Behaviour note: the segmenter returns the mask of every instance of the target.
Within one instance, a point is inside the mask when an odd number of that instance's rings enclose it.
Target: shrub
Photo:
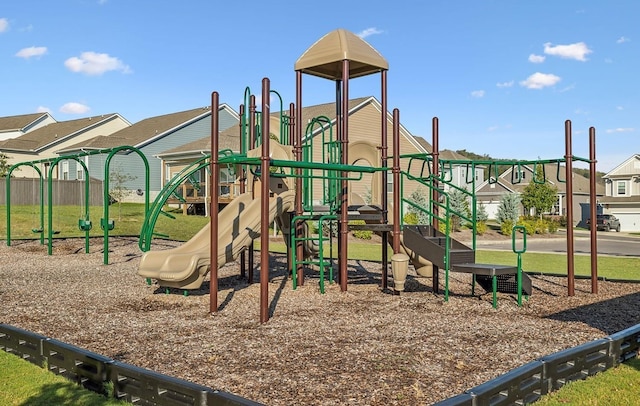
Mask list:
[[[504,220],[500,225],[501,234],[505,235],[506,236],[511,236],[513,227],[513,222],[510,220]]]
[[[518,220],[518,216],[520,204],[520,197],[514,193],[503,195],[496,214],[496,219],[501,225],[505,222],[510,221],[513,226]]]
[[[373,232],[370,230],[354,230],[353,232],[352,230],[352,235],[356,238],[362,239],[365,240],[370,240],[372,237]],[[362,225],[366,224],[366,222],[362,220],[353,220],[349,222],[349,224],[354,225]]]
[[[476,224],[476,234],[478,235],[482,235],[485,233],[486,233],[488,227],[485,221],[478,221]]]
[[[339,226],[338,221],[334,220],[327,220],[322,222],[322,235],[325,237],[334,237],[334,238],[338,237],[339,231]]]
[[[410,212],[405,215],[403,219],[403,223],[409,225],[414,225],[418,224],[418,217],[417,213],[413,212]]]
[[[488,219],[488,214],[484,205],[481,201],[477,204],[476,213],[476,219],[474,219],[478,222],[486,222]]]
[[[559,222],[559,226],[564,228],[567,227],[567,221],[566,216],[562,215],[564,216],[560,216],[558,222]]]
[[[523,217],[518,221],[517,225],[522,226],[524,227],[527,234],[528,235],[532,235],[536,233],[536,223],[534,220],[524,217]]]
[[[548,220],[547,225],[547,226],[549,233],[555,233],[559,230],[558,229],[560,226],[559,222],[554,220]]]
[[[548,222],[545,220],[541,219],[537,219],[535,222],[535,232],[538,234],[546,234],[548,229]]]

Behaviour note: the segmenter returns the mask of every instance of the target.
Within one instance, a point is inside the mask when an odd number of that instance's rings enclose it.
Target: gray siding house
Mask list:
[[[211,126],[211,111],[210,106],[148,118],[107,136],[98,136],[84,142],[76,144],[64,149],[56,151],[60,156],[85,151],[90,151],[127,146],[135,147],[145,156],[149,164],[149,183],[150,197],[152,201],[161,189],[163,184],[163,170],[162,162],[157,156],[160,152],[168,150],[201,138],[210,134]],[[110,174],[116,172],[131,179],[123,185],[130,191],[144,190],[145,171],[143,161],[137,153],[129,151],[123,151],[112,158],[110,165]],[[104,180],[104,168],[107,154],[85,156],[85,163],[88,167],[92,178]],[[219,120],[220,129],[225,129],[237,124],[239,120],[238,114],[227,105],[220,105]],[[82,175],[76,162],[69,160],[70,172],[76,178]],[[132,192],[128,201],[138,201],[144,198]],[[112,174],[109,182],[113,182]]]

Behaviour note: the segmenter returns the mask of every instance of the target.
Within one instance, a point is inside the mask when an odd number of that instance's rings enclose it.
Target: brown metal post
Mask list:
[[[240,143],[239,147],[240,151],[246,150],[244,149],[246,141],[243,132],[244,127],[248,124],[244,120],[246,119],[245,115],[246,113],[244,104],[239,105],[239,114],[240,118],[239,125],[239,137]],[[243,250],[240,255],[240,274],[241,278],[246,278],[246,270],[247,250]],[[240,194],[246,193],[246,175],[244,171],[244,167],[242,164],[240,167],[240,177],[239,182]]]
[[[295,109],[296,109],[294,125],[295,132],[294,137],[295,141],[294,146],[294,150],[295,158],[298,162],[302,161],[302,128],[303,124],[302,119],[302,71],[296,71],[296,96]],[[296,186],[295,203],[295,214],[298,216],[303,214],[302,193],[302,168],[296,168],[295,172],[297,176],[295,182]],[[298,265],[297,269],[292,271],[297,273],[297,282],[299,286],[304,286],[304,269],[302,265]],[[298,241],[296,248],[296,256],[299,260],[304,258],[304,249],[302,241]],[[302,237],[304,231],[302,222],[298,221],[295,224],[295,230],[292,230],[297,237]]]
[[[597,229],[596,225],[597,211],[596,180],[596,151],[595,140],[596,132],[594,127],[590,127],[589,132],[589,158],[590,162],[589,166],[590,186],[590,226],[591,268],[591,293],[598,294],[598,278],[597,255]]]
[[[565,154],[566,184],[566,197],[565,201],[566,205],[566,212],[567,234],[566,238],[567,242],[567,252],[568,296],[575,296],[574,285],[575,287],[574,268],[574,241],[573,218],[573,198],[572,175],[572,163],[573,159],[572,150],[572,134],[571,121],[566,119],[565,124]]]
[[[295,105],[291,102],[289,108],[289,112],[288,135],[289,133],[288,141],[292,147],[296,144],[295,133]],[[291,246],[291,236],[296,230],[291,228],[291,224],[289,224],[289,237],[288,241],[285,241],[285,245],[287,248],[287,266],[290,276],[292,271],[293,257],[296,248]],[[295,156],[295,151],[294,154],[294,159],[296,159]],[[295,205],[293,212],[295,213]]]
[[[348,183],[347,178],[349,174],[343,170],[341,184],[341,204],[339,226],[340,247],[339,248],[339,270],[341,291],[347,291],[348,241]],[[341,163],[345,165],[349,164],[348,155],[348,125],[349,103],[349,73],[350,67],[349,60],[345,59],[342,66],[342,106],[341,110],[342,114],[342,138],[341,142],[342,148],[342,158]]]
[[[393,236],[392,241],[394,254],[400,252],[400,204],[400,157],[399,159],[400,151],[399,128],[400,119],[399,112],[397,108],[393,110],[393,166],[392,170],[393,176]]]
[[[248,149],[252,149],[256,147],[255,133],[256,129],[256,102],[255,95],[251,95],[249,99],[249,122],[247,130],[248,132],[248,140],[249,144]],[[251,284],[254,282],[255,258],[254,257],[254,241],[252,240],[249,246],[248,283]],[[252,198],[256,198],[255,189],[255,177],[252,177],[252,183],[251,188]]]
[[[269,186],[270,182],[270,153],[269,149],[270,143],[269,125],[270,119],[270,83],[268,78],[262,79],[262,126],[261,130],[262,134],[261,177],[261,241],[260,258],[261,262],[260,267],[260,323],[266,323],[269,319],[268,305],[269,293],[268,289],[269,279],[269,214],[270,190]]]
[[[387,102],[387,70],[383,70],[381,73],[381,108],[382,112],[381,131],[381,167],[386,168],[388,164],[388,133]],[[387,289],[388,280],[388,241],[389,233],[386,231],[382,231],[382,274],[381,287],[383,290]],[[382,172],[381,182],[381,186],[382,197],[381,197],[383,224],[388,224],[388,173],[386,170]]]
[[[432,197],[431,195],[432,202],[431,207],[434,214],[432,218],[432,226],[435,234],[439,227],[439,222],[437,216],[439,212],[437,204],[433,204],[433,202],[439,202],[439,195],[437,188],[439,185],[438,179],[439,173],[439,120],[437,116],[432,119],[432,173],[434,181],[433,182],[434,189],[432,189]],[[437,294],[439,290],[439,269],[436,265],[432,265],[432,272],[433,292]]]
[[[218,235],[219,223],[218,219],[219,215],[218,205],[219,175],[219,162],[218,158],[219,142],[219,93],[213,92],[211,98],[211,145],[210,168],[210,224],[210,305],[209,313],[216,313],[218,309],[218,303],[217,299],[218,291]]]

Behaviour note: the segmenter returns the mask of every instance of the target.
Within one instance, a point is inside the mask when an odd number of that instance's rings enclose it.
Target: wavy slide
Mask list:
[[[181,246],[167,250],[146,252],[142,257],[139,267],[138,274],[143,277],[157,280],[159,286],[186,289],[196,289],[200,287],[210,267],[210,225],[208,224],[195,235]],[[245,193],[235,199],[219,213],[218,262],[219,266],[235,260],[238,256],[260,233],[261,220],[260,205],[260,199],[252,199],[251,193]],[[277,196],[270,198],[269,211],[269,222],[273,221],[276,217],[293,210],[295,193],[291,191],[287,191]]]

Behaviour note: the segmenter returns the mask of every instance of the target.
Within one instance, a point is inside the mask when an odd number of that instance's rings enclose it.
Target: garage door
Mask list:
[[[622,213],[610,212],[620,220],[621,227],[621,231],[634,232],[640,232],[640,213]]]
[[[495,202],[493,203],[484,203],[484,206],[488,216],[488,219],[496,219],[497,212],[499,207],[499,202]]]

